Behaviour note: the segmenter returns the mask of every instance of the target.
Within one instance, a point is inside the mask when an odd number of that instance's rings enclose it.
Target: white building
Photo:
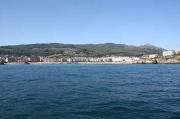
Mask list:
[[[151,59],[159,57],[158,56],[158,54],[153,54],[149,55],[150,60]]]
[[[9,59],[7,58],[5,58],[5,62],[9,62]]]
[[[175,50],[176,54],[180,54],[180,48],[179,48]]]
[[[163,52],[163,56],[172,56],[176,54],[177,53],[173,50],[168,50],[170,51],[165,51]]]
[[[122,62],[124,60],[123,57],[111,57],[113,63],[114,62]]]
[[[54,62],[56,61],[52,58],[46,57],[45,59],[44,57],[44,62]]]
[[[67,61],[68,62],[72,62],[74,60],[72,58],[68,58]]]

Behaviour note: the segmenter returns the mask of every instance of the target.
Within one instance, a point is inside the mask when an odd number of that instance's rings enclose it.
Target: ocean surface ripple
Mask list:
[[[95,65],[79,64],[41,65],[34,64],[30,65],[4,65],[0,66],[0,119],[180,119],[180,65],[135,65]]]

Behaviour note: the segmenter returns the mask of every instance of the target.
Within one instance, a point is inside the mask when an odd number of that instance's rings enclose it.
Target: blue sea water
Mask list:
[[[0,65],[0,119],[180,119],[180,65],[113,65],[82,65],[78,64],[54,65],[35,65]]]

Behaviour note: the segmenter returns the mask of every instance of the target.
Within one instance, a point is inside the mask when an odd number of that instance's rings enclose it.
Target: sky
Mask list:
[[[0,0],[0,45],[32,44],[33,43],[55,43],[78,44],[87,44],[91,43],[95,44],[102,43],[114,43],[134,45],[142,45],[148,43],[164,48],[169,49],[173,49],[180,48],[180,0]]]

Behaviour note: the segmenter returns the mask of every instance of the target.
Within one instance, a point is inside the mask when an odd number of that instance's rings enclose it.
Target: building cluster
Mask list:
[[[29,57],[25,56],[17,57],[10,56],[12,57],[5,56],[6,62],[10,62],[8,63],[15,62],[19,63],[24,62],[42,62],[46,63],[57,62],[130,62],[128,63],[132,62],[136,62],[140,60],[140,58],[138,57],[123,57],[119,56],[103,57],[52,57],[52,56],[50,57],[46,56],[48,57],[42,56],[33,56]]]
[[[4,62],[8,62],[8,57],[2,56],[0,56],[0,62],[3,61]]]
[[[25,56],[18,57],[10,56],[6,55],[8,56],[3,56],[2,59],[4,59],[6,63],[7,62],[11,63],[15,62],[19,63],[24,62],[42,62],[46,63],[57,62],[61,63],[66,62],[124,62],[135,63],[141,59],[138,57],[129,57],[115,56],[99,57],[69,57],[60,55],[44,56],[33,56],[29,57]],[[1,59],[1,56],[0,58]]]
[[[28,62],[35,62],[52,63],[64,63],[62,62],[68,63],[85,62],[112,62],[117,63],[115,62],[122,63],[133,63],[146,62],[146,63],[154,61],[154,59],[156,59],[160,56],[157,54],[145,55],[141,57],[129,57],[117,56],[113,56],[95,57],[72,57],[64,56],[60,54],[54,54],[56,55],[46,56],[33,56],[27,57],[29,56],[23,56],[19,57],[4,55],[6,56],[0,56],[0,60],[2,60],[8,63],[13,63],[13,62],[17,63]],[[163,57],[172,56],[176,54],[180,54],[180,49],[176,49],[178,50],[174,50],[164,51],[162,54]]]
[[[32,57],[24,56],[19,57],[4,55],[6,56],[1,56],[0,59],[4,60],[6,62],[10,62],[8,63],[15,62],[19,63],[24,62],[41,62],[42,61],[40,56],[30,56]]]

